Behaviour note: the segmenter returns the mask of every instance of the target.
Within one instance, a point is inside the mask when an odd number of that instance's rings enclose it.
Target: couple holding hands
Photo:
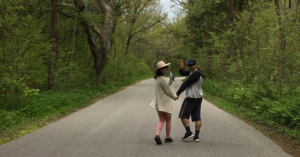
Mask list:
[[[201,88],[203,79],[205,76],[201,71],[196,65],[196,61],[193,59],[189,59],[187,63],[188,69],[187,71],[183,70],[184,65],[183,60],[180,60],[179,71],[182,76],[189,76],[187,80],[183,82],[178,90],[175,95],[174,95],[169,86],[171,85],[172,81],[167,81],[164,76],[167,72],[169,63],[164,63],[163,61],[159,61],[156,65],[156,72],[154,77],[155,81],[155,101],[151,102],[151,106],[157,110],[159,121],[157,125],[155,140],[157,145],[163,144],[159,136],[162,128],[166,121],[166,134],[165,143],[173,142],[173,140],[170,136],[171,125],[172,103],[172,99],[177,100],[181,93],[186,90],[186,97],[183,102],[179,114],[179,118],[181,119],[182,123],[186,130],[186,132],[182,140],[184,141],[192,137],[194,141],[199,142],[199,136],[201,125],[201,117],[200,113],[203,93]],[[193,122],[195,122],[195,135],[191,132],[189,125],[189,117],[191,116]]]

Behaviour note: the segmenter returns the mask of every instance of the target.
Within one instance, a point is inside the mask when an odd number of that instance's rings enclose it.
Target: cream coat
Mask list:
[[[176,100],[176,97],[171,90],[169,86],[170,84],[171,86],[171,81],[168,83],[164,76],[158,76],[156,80],[155,78],[155,100],[150,104],[151,106],[159,111],[165,112],[171,114],[172,114],[172,99],[175,100]]]

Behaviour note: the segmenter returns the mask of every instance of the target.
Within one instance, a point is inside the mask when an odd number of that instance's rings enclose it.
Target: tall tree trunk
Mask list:
[[[137,57],[138,61],[140,61],[141,51],[141,40],[139,43],[138,53]]]
[[[49,54],[48,63],[48,89],[54,91],[55,83],[55,79],[54,75],[56,68],[56,62],[58,57],[57,42],[57,14],[58,0],[51,0],[51,36],[52,42],[51,40],[52,46],[52,50]]]
[[[72,48],[70,63],[69,76],[69,84],[71,88],[71,84],[72,80],[71,81],[72,77],[72,68],[73,64],[72,66],[73,62],[73,57],[75,46],[76,31],[77,17],[77,16],[76,14],[74,21],[73,37]]]
[[[92,55],[94,59],[94,69],[96,77],[95,81],[96,85],[101,85],[102,83],[103,70],[109,58],[109,54],[108,50],[105,48],[103,44],[100,44],[102,45],[98,47],[98,46],[93,36],[93,34],[91,26],[87,25],[85,25],[85,32],[86,32],[88,36],[87,38],[90,48]],[[110,52],[110,48],[109,46],[109,50]],[[106,55],[107,53],[108,55]]]
[[[124,55],[125,51],[125,39],[123,37],[121,43],[122,41],[122,52]]]
[[[117,15],[119,15],[115,13],[119,10],[114,8],[115,6],[115,1],[117,0],[106,0],[108,1],[100,0],[95,0],[98,5],[98,12],[104,16],[105,18],[100,29],[95,26],[91,26],[87,23],[85,23],[85,31],[88,35],[87,40],[89,44],[92,55],[94,58],[94,69],[96,77],[95,81],[97,85],[101,85],[102,82],[103,70],[109,58],[111,49],[112,41],[112,37],[111,37],[114,31],[115,27],[115,20]],[[85,8],[83,3],[82,0],[74,0],[74,2],[76,6],[76,8]],[[93,33],[97,34],[96,35],[100,40],[100,45],[96,45],[99,43],[96,43],[95,38]],[[83,7],[79,7],[76,5],[83,5]],[[82,9],[78,10],[82,12]]]
[[[233,22],[235,18],[235,0],[230,0],[230,18],[231,22]]]
[[[135,16],[130,23],[130,29],[127,36],[127,39],[125,47],[125,56],[128,52],[131,41],[132,37],[133,37],[132,33],[133,31],[133,27],[137,19],[136,18]]]
[[[4,69],[6,66],[5,67],[6,62],[6,56],[5,51],[6,53],[5,46],[6,48],[5,43],[5,39],[6,39],[4,35],[5,23],[5,8],[6,8],[3,3],[5,2],[1,2],[1,11],[2,17],[1,15],[2,21],[1,25],[2,25],[1,33],[2,35],[0,37],[2,46],[1,50],[2,48],[3,57],[2,61]]]
[[[280,80],[279,89],[280,96],[282,96],[282,81],[285,79],[287,79],[288,83],[290,82],[288,76],[286,76],[285,71],[286,70],[285,65],[286,61],[285,56],[283,53],[285,53],[286,47],[286,36],[284,32],[285,25],[283,21],[281,16],[282,16],[280,7],[279,0],[274,0],[274,1],[276,8],[277,17],[279,26],[280,36],[280,56],[278,56],[278,60],[281,65],[282,68],[278,70],[280,70],[281,71],[279,75],[280,78],[284,78],[282,79],[278,79]]]
[[[131,41],[132,36],[130,35],[129,34],[126,42],[125,53],[126,54],[127,54],[129,50],[129,48]]]
[[[286,47],[286,40],[284,32],[284,24],[282,20],[280,9],[279,1],[278,0],[274,0],[276,8],[277,17],[279,25],[280,35],[280,41],[281,41],[280,45],[280,49],[281,51],[285,51]]]
[[[1,26],[2,24],[1,28],[2,26],[1,33],[2,35],[0,36],[1,42],[1,47],[3,55],[2,61],[3,67],[3,72],[5,73],[7,68],[6,63],[6,46],[5,41],[6,43],[6,37],[4,35],[4,31],[6,26],[5,19],[6,10],[5,10],[6,8],[3,0],[1,3],[1,15],[2,21]],[[4,84],[4,89],[3,93],[0,94],[4,94],[4,103],[6,103],[6,96],[7,98],[6,92],[6,88]],[[0,73],[0,82],[2,81],[2,77],[3,77]],[[2,92],[1,90],[0,92]]]

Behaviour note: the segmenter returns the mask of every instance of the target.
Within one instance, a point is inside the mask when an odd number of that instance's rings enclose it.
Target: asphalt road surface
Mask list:
[[[161,145],[156,145],[154,138],[158,119],[157,112],[149,105],[154,98],[154,79],[148,79],[117,93],[114,94],[88,107],[52,123],[42,128],[10,142],[0,146],[0,157],[127,157],[199,157],[286,157],[290,156],[269,139],[256,130],[252,127],[220,109],[214,105],[204,100],[202,103],[202,109],[201,113],[203,123],[200,135],[200,142],[188,141],[190,142],[182,142],[181,139],[186,131],[177,116],[182,102],[185,97],[185,92],[180,96],[179,100],[173,102],[173,110],[171,136],[175,142]],[[175,82],[170,86],[174,92],[179,88],[181,83],[180,78],[176,78]],[[160,135],[163,140],[165,137],[165,127]],[[194,123],[191,123],[191,129],[194,133]]]

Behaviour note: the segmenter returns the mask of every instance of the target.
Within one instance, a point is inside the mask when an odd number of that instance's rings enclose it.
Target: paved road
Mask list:
[[[154,139],[156,127],[158,120],[156,111],[149,106],[150,102],[154,99],[154,79],[149,79],[110,96],[78,112],[72,114],[18,139],[0,146],[0,157],[127,157],[142,157],[146,156],[153,157],[194,157],[198,156],[205,157],[288,157],[289,155],[282,151],[277,145],[247,124],[226,113],[207,101],[203,101],[202,106],[202,116],[203,124],[200,135],[200,142],[183,142],[180,140],[183,135],[185,130],[177,116],[182,102],[184,98],[184,93],[179,100],[173,103],[173,111],[171,136],[175,141],[172,143],[156,146]],[[172,86],[173,92],[181,85],[180,78],[176,78],[176,80]],[[165,138],[165,132],[163,129],[161,138]],[[194,131],[194,125],[190,128]]]

